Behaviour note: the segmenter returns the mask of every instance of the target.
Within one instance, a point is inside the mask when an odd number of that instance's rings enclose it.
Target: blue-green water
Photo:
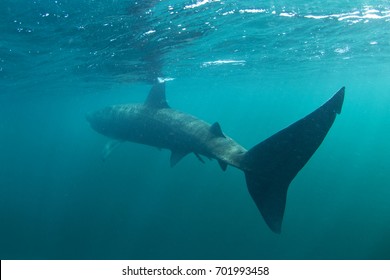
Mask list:
[[[0,8],[0,259],[390,259],[390,254],[390,34],[390,5],[385,1],[141,1],[20,1],[1,0]],[[167,98],[171,107],[193,114],[209,122],[219,121],[224,132],[246,147],[251,147],[315,109],[342,86],[346,86],[346,97],[343,110],[322,145],[292,183],[289,190],[286,211],[281,235],[274,234],[268,229],[248,193],[242,171],[230,167],[223,173],[215,160],[201,164],[194,156],[187,156],[174,168],[169,167],[169,152],[131,143],[122,144],[105,163],[100,159],[101,151],[107,139],[93,131],[85,120],[85,113],[113,104],[143,101],[155,76],[173,79],[167,83]]]

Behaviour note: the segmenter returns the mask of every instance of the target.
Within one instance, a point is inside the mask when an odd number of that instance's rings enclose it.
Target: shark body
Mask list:
[[[165,83],[156,83],[152,88],[144,104],[134,104],[116,105],[104,108],[91,114],[87,115],[87,119],[94,130],[116,141],[107,145],[104,154],[108,155],[117,144],[124,141],[128,141],[171,150],[170,165],[174,166],[187,154],[193,153],[203,162],[200,155],[217,160],[223,171],[229,165],[241,169],[245,174],[248,189],[256,205],[270,229],[276,233],[280,233],[284,214],[288,187],[290,183],[314,153],[322,142],[333,123],[337,114],[341,112],[344,96],[344,87],[323,105],[307,116],[280,131],[248,150],[223,133],[219,123],[210,124],[191,115],[170,108],[166,101],[165,94]]]

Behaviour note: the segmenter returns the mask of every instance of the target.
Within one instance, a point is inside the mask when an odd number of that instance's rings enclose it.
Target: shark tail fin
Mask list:
[[[276,233],[280,233],[284,214],[288,186],[301,169],[308,161],[320,145],[334,122],[336,114],[340,114],[344,98],[344,86],[330,99],[324,104],[313,112],[250,149],[244,156],[245,174],[247,185],[249,192],[265,221],[272,231]]]

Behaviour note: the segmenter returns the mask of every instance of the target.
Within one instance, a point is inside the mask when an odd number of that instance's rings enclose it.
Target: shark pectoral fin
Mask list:
[[[173,167],[184,157],[189,153],[186,152],[172,151],[170,159],[170,166]]]
[[[217,137],[221,137],[226,138],[226,137],[223,133],[219,123],[217,122],[215,122],[215,123],[211,125],[210,130],[211,133]]]
[[[198,155],[200,154],[194,153],[199,160],[200,161],[203,163],[205,163],[205,161]]]
[[[110,155],[115,148],[119,146],[122,142],[123,141],[114,140],[112,140],[108,142],[107,143],[104,147],[102,151],[102,160],[105,161]]]
[[[227,167],[227,163],[224,162],[220,160],[218,160],[218,162],[220,166],[223,171],[226,171]]]

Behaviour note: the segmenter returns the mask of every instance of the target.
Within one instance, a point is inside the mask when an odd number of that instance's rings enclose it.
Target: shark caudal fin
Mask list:
[[[336,115],[341,113],[344,97],[344,86],[329,100],[315,111],[272,136],[254,147],[247,152],[244,158],[245,165],[251,171],[245,171],[247,186],[250,194],[267,224],[273,232],[280,233],[285,207],[288,186],[297,174],[308,161],[320,145],[334,122]]]

